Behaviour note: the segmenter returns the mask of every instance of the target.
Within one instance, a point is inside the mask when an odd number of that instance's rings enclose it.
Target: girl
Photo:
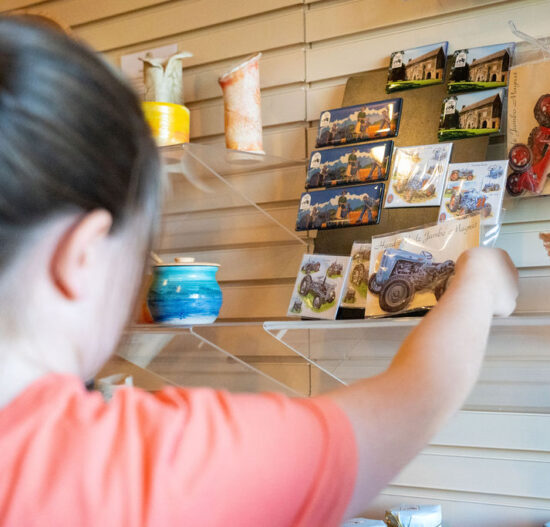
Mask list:
[[[109,404],[83,388],[82,380],[91,378],[112,353],[131,311],[158,210],[159,160],[138,102],[131,90],[91,51],[59,32],[34,21],[0,17],[0,452],[0,526],[196,526],[331,527],[364,509],[370,500],[416,454],[462,402],[477,378],[493,314],[507,315],[513,310],[517,291],[516,274],[507,256],[499,251],[478,250],[467,253],[457,262],[455,279],[439,304],[406,340],[387,372],[318,398],[299,400],[274,394],[235,395],[204,389],[166,389],[153,396],[136,389],[120,389]],[[450,333],[462,335],[455,342],[446,338]]]

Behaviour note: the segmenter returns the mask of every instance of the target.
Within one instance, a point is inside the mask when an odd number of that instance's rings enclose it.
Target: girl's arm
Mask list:
[[[457,263],[455,276],[447,291],[438,304],[405,340],[387,371],[377,376],[327,394],[343,409],[350,419],[355,432],[359,456],[359,472],[353,497],[347,511],[349,516],[362,512],[370,500],[420,451],[447,420],[460,408],[476,381],[481,367],[493,315],[507,316],[514,310],[518,291],[517,272],[506,252],[495,249],[474,249],[463,254]]]

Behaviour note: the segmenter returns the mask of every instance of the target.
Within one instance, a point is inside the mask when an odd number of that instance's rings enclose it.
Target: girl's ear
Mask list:
[[[112,217],[110,213],[102,208],[86,214],[70,227],[59,241],[56,249],[52,257],[50,269],[53,282],[60,293],[69,300],[77,300],[82,297],[88,284],[92,284],[96,264],[102,257],[102,243],[108,235],[112,224]]]

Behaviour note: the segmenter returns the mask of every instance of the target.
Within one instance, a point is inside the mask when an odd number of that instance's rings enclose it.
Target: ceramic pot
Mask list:
[[[215,276],[219,268],[219,264],[205,263],[196,263],[192,261],[160,264],[153,267],[153,279],[148,295],[147,301],[149,309],[154,321],[158,323],[177,325],[197,325],[214,323],[222,306],[222,293]]]

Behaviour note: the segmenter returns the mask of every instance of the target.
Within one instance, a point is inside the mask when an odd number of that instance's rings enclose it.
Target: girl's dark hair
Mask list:
[[[90,49],[57,30],[24,17],[0,17],[0,271],[6,266],[8,256],[17,251],[28,231],[51,217],[64,213],[106,209],[113,215],[113,231],[138,213],[144,214],[149,231],[157,207],[159,180],[159,163],[157,151],[137,98],[125,82]]]

